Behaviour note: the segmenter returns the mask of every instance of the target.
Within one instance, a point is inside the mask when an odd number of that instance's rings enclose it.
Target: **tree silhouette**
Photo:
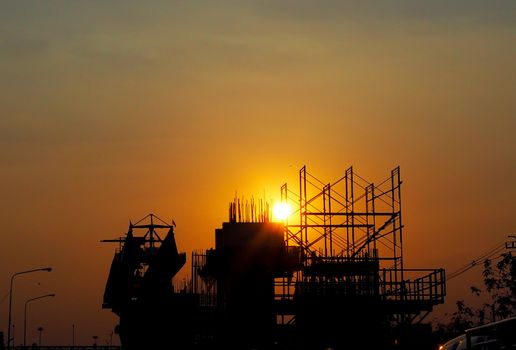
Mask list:
[[[509,251],[501,255],[501,259],[496,262],[490,259],[484,261],[484,269],[482,273],[484,286],[484,290],[474,286],[470,287],[471,293],[485,300],[481,307],[475,309],[467,306],[463,299],[456,302],[457,309],[453,314],[450,323],[446,325],[439,325],[439,328],[444,328],[450,333],[461,333],[465,330],[472,327],[484,324],[488,322],[502,319],[516,315],[516,260]]]

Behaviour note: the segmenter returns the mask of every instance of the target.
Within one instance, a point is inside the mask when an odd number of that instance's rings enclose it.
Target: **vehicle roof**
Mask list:
[[[494,326],[512,322],[516,322],[516,317],[511,317],[506,319],[494,322],[489,323],[484,325],[479,326],[468,329],[465,332],[466,334],[469,333],[479,330],[490,328]]]

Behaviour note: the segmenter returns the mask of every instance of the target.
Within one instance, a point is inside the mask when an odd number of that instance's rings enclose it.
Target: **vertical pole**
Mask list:
[[[306,199],[305,195],[306,195],[304,191],[306,191],[306,166],[303,166],[300,171],[299,183],[300,189],[300,200],[299,198],[300,206],[300,231],[302,247],[303,250],[305,245],[303,239],[304,227],[305,223],[304,222],[304,218],[303,209],[306,209],[303,204],[306,204]],[[305,198],[305,203],[303,203],[303,198]],[[304,181],[304,185],[303,187],[303,183]]]
[[[153,233],[154,235],[153,219],[153,215],[151,212],[150,217],[150,226],[149,230],[150,246],[152,249],[154,246]]]
[[[194,251],[192,251],[191,256],[191,293],[196,293],[195,286],[195,281],[196,277],[194,273],[195,267],[195,262]]]
[[[373,182],[371,185],[371,208],[373,216],[372,217],[372,233],[374,236],[376,229],[376,222],[375,207],[375,187]],[[373,237],[373,257],[376,253],[377,246],[376,237]],[[369,251],[369,246],[368,249]]]
[[[27,301],[26,303],[25,301],[24,314],[24,326],[23,339],[23,343],[24,349],[26,346],[26,336],[27,318],[27,305],[29,301]]]
[[[327,235],[328,231],[326,223],[326,214],[327,216],[326,209],[326,186],[324,186],[323,189],[323,215],[324,235],[324,257],[326,257],[328,256],[327,251]]]
[[[7,349],[9,350],[11,347],[11,341],[12,339],[12,344],[14,344],[14,331],[15,330],[11,330],[12,320],[12,304],[13,284],[14,278],[19,275],[24,274],[40,271],[45,271],[49,272],[52,271],[52,268],[48,267],[44,268],[41,268],[23,271],[15,273],[11,276],[10,282],[9,297],[9,305],[8,326],[8,330]],[[13,328],[14,329],[14,325]]]
[[[369,215],[372,211],[373,200],[374,194],[374,184],[370,184],[366,186],[365,191],[366,210],[365,214],[366,218],[366,232],[367,240],[366,253],[368,254],[370,250],[370,241],[371,233],[370,224],[371,226],[370,219],[370,215]]]
[[[396,177],[396,183],[398,198],[398,214],[399,222],[398,220],[399,232],[399,251],[400,267],[400,271],[401,279],[404,280],[404,273],[403,250],[403,240],[402,209],[401,186],[402,183],[400,174],[400,170],[399,166],[394,169]]]
[[[241,217],[241,208],[240,197],[238,200],[238,221],[236,221],[241,223],[242,222]]]
[[[348,175],[348,168],[345,173],[345,203],[346,223],[346,252],[348,259],[350,256],[350,236],[349,217],[349,198],[348,189],[349,185],[348,182],[349,180]]]
[[[329,237],[330,251],[330,257],[334,256],[333,255],[333,235],[332,218],[331,199],[331,186],[332,185],[328,184],[328,202],[329,222],[329,233],[330,239]]]
[[[45,298],[49,297],[53,297],[56,295],[54,294],[48,294],[44,295],[29,299],[25,302],[24,309],[24,328],[23,332],[24,336],[23,335],[23,340],[24,348],[26,345],[26,338],[27,318],[27,307],[29,303],[36,300]]]
[[[355,252],[355,226],[354,205],[354,182],[353,169],[354,168],[350,167],[350,174],[351,204],[351,215],[352,244],[352,254],[356,253]]]
[[[304,191],[304,221],[305,225],[304,229],[305,233],[305,245],[308,246],[308,226],[307,228],[308,222],[308,211],[307,204],[308,200],[307,193],[307,189],[306,172],[306,168],[304,168],[304,177],[303,181]]]
[[[396,185],[394,179],[395,175],[393,169],[391,172],[391,210],[393,218],[393,257],[394,261],[395,281],[396,285],[398,281],[398,259],[397,252],[398,254],[397,243],[397,237],[398,233],[397,228],[397,216],[400,214],[397,212],[396,199],[397,194],[396,191]]]
[[[12,333],[11,332],[12,312],[12,299],[13,281],[16,274],[13,274],[13,276],[11,276],[10,284],[9,299],[9,305],[8,324],[8,330],[7,345],[7,349],[10,350],[11,338],[13,337],[14,339],[14,329]]]

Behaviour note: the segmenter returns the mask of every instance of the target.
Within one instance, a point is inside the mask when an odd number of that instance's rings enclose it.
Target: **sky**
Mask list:
[[[119,236],[126,231],[129,220],[136,221],[150,212],[177,223],[176,238],[180,249],[188,252],[214,246],[214,230],[227,220],[227,206],[235,194],[278,201],[282,183],[297,183],[297,171],[304,165],[326,183],[341,177],[350,164],[362,176],[373,181],[384,179],[395,166],[400,165],[403,183],[405,266],[455,270],[516,232],[516,44],[516,3],[512,1],[420,1],[243,1],[1,1],[0,10],[0,215],[2,244],[0,248],[0,330],[6,333],[9,278],[14,272],[51,265],[55,271],[21,276],[15,280],[14,307],[15,343],[21,343],[24,301],[39,294],[56,293],[56,297],[30,304],[28,343],[37,340],[37,326],[44,326],[43,340],[48,344],[70,344],[72,324],[76,327],[76,344],[91,344],[93,335],[99,336],[99,344],[108,340],[117,318],[101,307],[103,290],[114,248],[98,241]],[[479,282],[480,270],[474,269],[449,283],[447,303],[436,310],[436,314],[452,311],[455,299],[467,298],[470,284]]]

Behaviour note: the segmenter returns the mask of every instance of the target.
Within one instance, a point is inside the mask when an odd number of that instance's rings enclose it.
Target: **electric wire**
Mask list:
[[[482,254],[474,259],[469,263],[452,272],[446,277],[446,281],[453,279],[461,275],[476,266],[480,263],[484,261],[489,259],[498,254],[505,249],[505,244],[503,243],[498,244],[498,245]]]

